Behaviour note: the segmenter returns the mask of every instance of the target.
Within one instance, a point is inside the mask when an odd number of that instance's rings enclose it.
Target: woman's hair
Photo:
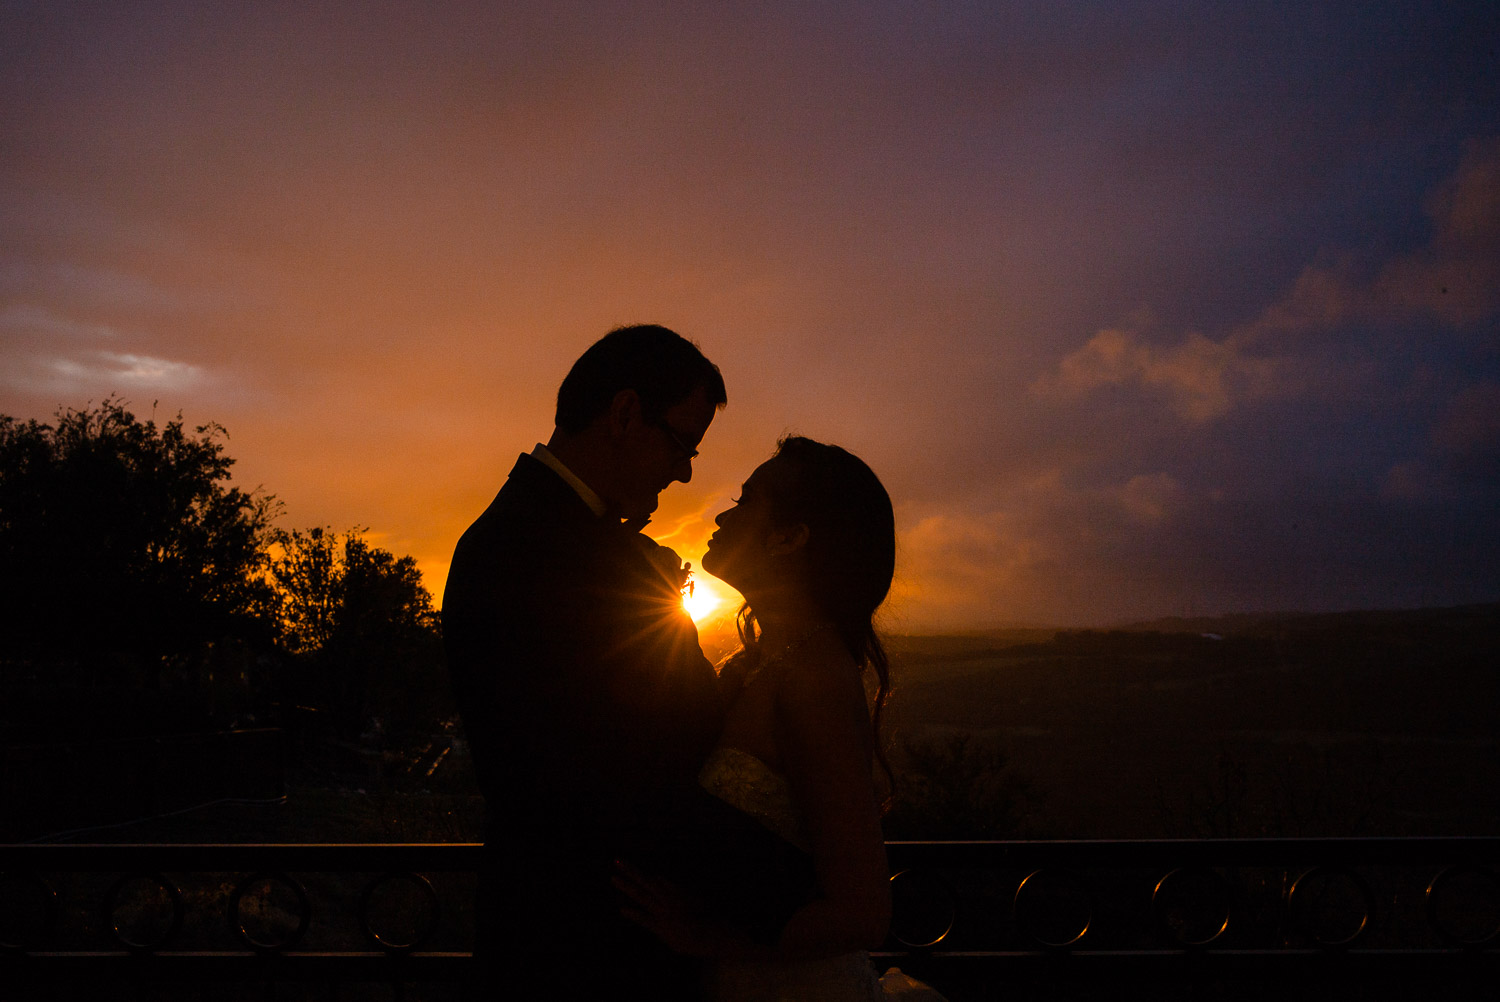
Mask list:
[[[801,551],[806,592],[833,626],[859,669],[871,669],[877,680],[872,722],[877,758],[888,779],[894,778],[879,744],[879,724],[890,690],[888,657],[873,626],[873,614],[889,593],[894,570],[895,534],[892,504],[884,486],[867,464],[844,449],[795,435],[782,438],[768,466],[771,472],[767,501],[774,525],[805,524],[809,536]],[[737,625],[746,656],[756,659],[759,629],[748,602],[740,611]]]

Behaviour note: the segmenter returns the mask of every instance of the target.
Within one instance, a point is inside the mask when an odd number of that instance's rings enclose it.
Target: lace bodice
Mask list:
[[[755,756],[739,748],[720,746],[711,753],[700,771],[699,782],[707,791],[741,811],[751,816],[780,837],[804,850],[809,850],[803,819],[792,803],[789,785],[785,777],[776,772]]]
[[[780,1002],[786,998],[811,1002],[866,1002],[883,998],[867,953],[856,952],[802,961],[763,962],[751,961],[719,961],[710,965],[706,973],[708,997],[715,1002]],[[809,849],[803,819],[793,804],[787,779],[752,754],[737,748],[720,746],[712,752],[699,773],[699,782],[706,790],[760,822],[774,833],[804,850]]]

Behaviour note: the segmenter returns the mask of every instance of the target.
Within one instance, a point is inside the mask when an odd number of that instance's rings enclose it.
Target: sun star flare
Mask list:
[[[724,604],[724,598],[711,583],[695,578],[690,590],[683,590],[683,606],[695,623],[702,623]]]

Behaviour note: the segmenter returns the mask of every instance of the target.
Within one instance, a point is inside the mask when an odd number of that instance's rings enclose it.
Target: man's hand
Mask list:
[[[639,539],[647,557],[663,576],[664,580],[671,582],[674,590],[680,592],[687,587],[691,578],[691,564],[683,562],[678,554],[670,548],[642,535]]]
[[[617,859],[612,884],[630,900],[621,910],[624,916],[649,931],[676,953],[695,957],[732,956],[743,952],[743,946],[732,930],[715,924],[705,918],[682,889],[667,881],[646,874]]]

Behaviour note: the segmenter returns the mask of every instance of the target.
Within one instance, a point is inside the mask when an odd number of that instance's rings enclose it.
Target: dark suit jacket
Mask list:
[[[694,980],[693,970],[619,916],[620,901],[609,884],[611,861],[620,857],[682,881],[761,938],[773,937],[811,877],[805,858],[698,788],[695,774],[721,730],[722,710],[714,673],[698,646],[696,628],[682,609],[676,579],[660,557],[669,552],[608,518],[598,518],[564,481],[534,457],[522,455],[493,503],[462,537],[454,555],[443,603],[444,636],[452,680],[487,807],[487,870],[481,882],[479,949],[511,966],[533,962],[550,969],[530,971],[535,978],[570,977],[577,971],[555,971],[569,953],[605,970],[606,980],[574,986],[578,992],[628,987],[671,998],[674,978]]]

